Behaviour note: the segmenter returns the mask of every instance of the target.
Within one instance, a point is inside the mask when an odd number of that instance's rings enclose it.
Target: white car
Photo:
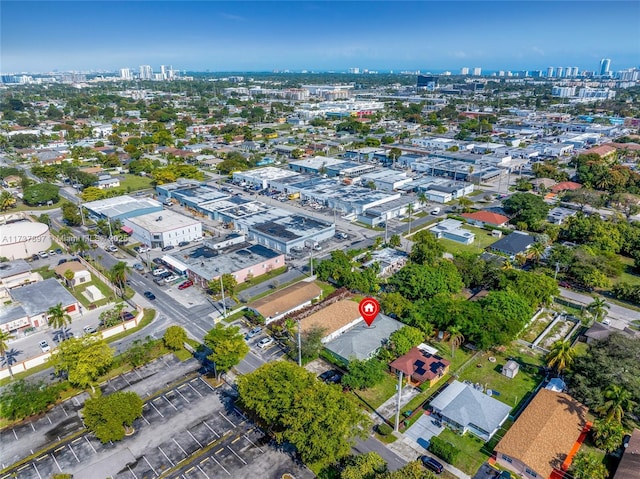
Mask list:
[[[38,256],[42,259],[47,258],[49,256],[47,252],[43,251],[42,251],[38,253]]]
[[[165,278],[164,279],[166,283],[169,283],[175,281],[179,279],[179,276],[173,275],[172,275]]]
[[[47,341],[45,340],[41,340],[43,341],[40,341],[39,345],[43,353],[44,352],[48,352],[50,351],[50,347]]]
[[[112,245],[111,245],[106,248],[107,251],[113,253],[118,251],[118,248],[116,246]]]
[[[148,247],[140,247],[138,251],[140,253],[146,253],[152,250]]]
[[[165,268],[158,268],[154,270],[153,269],[152,275],[154,276],[158,276],[168,272]]]
[[[273,343],[274,342],[273,338],[269,337],[266,337],[259,341],[260,342],[256,345],[260,348],[264,348]]]
[[[96,328],[91,326],[85,326],[83,329],[83,331],[87,334],[93,334],[97,332]]]

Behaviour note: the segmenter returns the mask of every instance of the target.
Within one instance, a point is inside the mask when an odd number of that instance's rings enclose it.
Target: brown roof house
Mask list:
[[[471,213],[463,213],[461,216],[467,220],[469,224],[472,224],[481,227],[486,226],[484,225],[503,227],[509,220],[509,218],[503,215],[495,213],[488,211],[478,211]]]
[[[625,440],[623,455],[613,478],[614,479],[640,479],[640,430],[636,429],[635,428],[627,442]]]
[[[326,343],[339,336],[363,320],[359,312],[359,307],[357,302],[350,300],[342,300],[336,302],[301,320],[300,324],[302,332],[307,332],[317,327],[324,329],[324,336],[321,342]]]
[[[545,389],[541,389],[517,420],[500,441],[495,448],[497,463],[523,477],[529,479],[548,479],[557,471],[566,470],[570,464],[572,455],[576,453],[579,442],[586,429],[588,408],[567,394]]]
[[[321,288],[314,282],[309,282],[301,281],[258,300],[251,304],[249,308],[260,315],[265,318],[266,324],[279,319],[289,313],[305,307],[311,304],[313,300],[319,298],[322,292]]]
[[[64,279],[69,286],[74,287],[78,285],[90,282],[92,279],[91,274],[84,265],[77,261],[69,261],[55,267],[55,271],[58,276]],[[68,279],[65,274],[67,271],[71,271],[73,275],[72,279]]]
[[[430,387],[439,381],[438,380],[448,373],[450,362],[434,354],[434,352],[427,348],[414,347],[409,352],[390,363],[389,366],[392,372],[398,374],[401,370],[407,378],[409,384],[417,386],[427,381]]]

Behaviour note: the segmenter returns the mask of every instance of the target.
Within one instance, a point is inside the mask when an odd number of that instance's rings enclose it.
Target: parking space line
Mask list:
[[[30,423],[30,424],[33,431],[34,432],[36,432],[36,430],[33,424],[33,422]]]
[[[82,437],[79,437],[70,442],[73,444],[74,444],[79,441],[82,440]]]
[[[164,418],[163,414],[157,409],[153,403],[153,402],[150,403],[151,405],[156,411],[160,416]]]
[[[178,442],[173,438],[172,439],[173,441],[185,455],[185,457],[188,457],[188,454],[186,452]]]
[[[53,454],[50,454],[50,455],[53,459],[60,472],[62,473],[62,470],[58,462]]]
[[[215,390],[208,382],[204,381],[200,375],[199,379],[213,391],[215,391]]]
[[[131,466],[127,465],[128,470],[129,470],[135,479],[137,479],[137,476],[136,475],[130,467]]]
[[[191,403],[190,402],[179,390],[179,388],[175,390],[187,403]]]
[[[221,413],[223,412],[219,412],[220,415],[226,420],[235,428],[235,424],[231,421],[223,414]]]
[[[207,421],[203,421],[203,423],[211,432],[215,434],[217,438],[220,438],[220,435],[212,428],[205,422]]]
[[[24,464],[24,465],[18,468],[18,472],[19,472],[29,467],[29,464]]]
[[[13,430],[12,428],[12,431],[17,442],[18,438],[17,435],[14,428]]]
[[[234,411],[244,419],[246,420],[248,419],[238,408],[234,407]]]
[[[61,408],[65,414],[66,417],[70,417],[69,416],[65,408],[64,407],[63,405]]]
[[[48,455],[46,454],[42,456],[41,456],[38,458],[36,458],[36,462],[37,460],[38,462],[48,457]]]
[[[64,445],[54,450],[54,452],[57,452],[63,450],[66,446]]]
[[[32,462],[33,467],[35,470],[37,474],[39,479],[42,479],[42,477],[39,472],[36,466],[35,462]]]
[[[85,435],[84,437],[86,441],[90,446],[93,451],[97,454],[97,452],[94,447],[88,439],[89,438]]]
[[[142,457],[152,470],[157,477],[158,475],[158,474],[155,469],[150,463],[144,454]]]
[[[202,445],[194,436],[188,429],[187,432],[194,440],[199,446],[200,448],[204,447]]]
[[[141,416],[143,419],[147,424],[147,425],[151,424],[149,422],[143,414]]]
[[[250,439],[244,434],[243,433],[243,437],[255,447],[261,452],[264,453],[264,450],[262,449],[258,446]]]
[[[204,474],[204,476],[208,479],[210,479],[208,475],[206,473],[200,466],[201,465],[197,465],[198,470]]]
[[[170,404],[174,409],[175,410],[177,411],[178,410],[176,406],[172,403],[171,402],[165,395],[161,396],[164,398],[166,402]]]
[[[242,458],[234,451],[233,450],[230,446],[227,446],[227,450],[228,449],[239,459],[246,465],[247,465],[247,462]]]
[[[215,457],[211,456],[211,458],[218,464],[230,477],[231,475],[227,469],[222,466],[222,465]]]
[[[160,447],[159,445],[158,448],[160,451],[164,456],[170,463],[174,468],[175,464],[165,453]]]
[[[190,384],[188,384],[190,388],[194,391],[201,397],[203,397],[203,395],[198,391],[189,383]]]
[[[75,452],[71,446],[71,444],[68,444],[69,449],[70,449],[77,461],[79,463],[80,461]]]
[[[48,419],[50,424],[52,424],[51,418],[47,415],[47,419]]]

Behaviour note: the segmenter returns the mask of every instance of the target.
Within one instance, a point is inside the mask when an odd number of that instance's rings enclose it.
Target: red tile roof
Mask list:
[[[565,182],[561,182],[552,187],[551,190],[553,192],[559,192],[569,190],[576,190],[582,187],[582,185],[578,183],[567,181]]]
[[[509,221],[509,218],[503,215],[486,211],[477,211],[479,212],[468,213],[464,213],[460,216],[477,221],[481,221],[488,224],[497,225],[501,225]]]
[[[391,368],[402,371],[406,375],[417,381],[421,382],[430,381],[440,376],[445,369],[450,365],[450,362],[438,356],[429,353],[421,349],[414,347],[406,354],[398,358],[389,364]]]

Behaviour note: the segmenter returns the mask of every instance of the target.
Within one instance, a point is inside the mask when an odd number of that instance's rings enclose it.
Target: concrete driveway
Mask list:
[[[404,434],[406,437],[410,438],[422,447],[426,449],[427,445],[426,441],[430,441],[432,437],[437,436],[444,430],[444,426],[437,426],[433,424],[434,418],[423,413],[418,419]]]

